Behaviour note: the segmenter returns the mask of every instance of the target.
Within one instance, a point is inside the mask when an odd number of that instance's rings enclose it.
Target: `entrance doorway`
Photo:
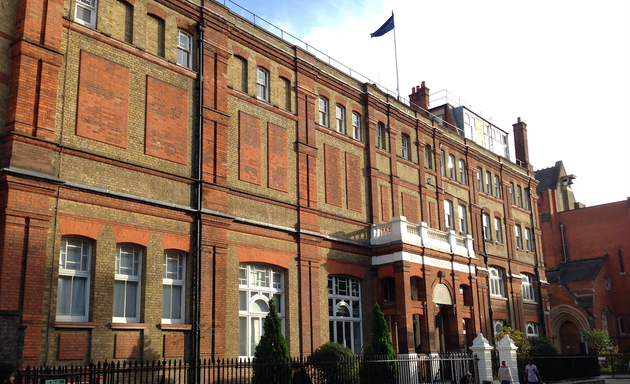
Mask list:
[[[578,328],[573,322],[569,321],[565,321],[560,327],[559,332],[560,340],[561,354],[578,354],[579,352],[580,333]]]

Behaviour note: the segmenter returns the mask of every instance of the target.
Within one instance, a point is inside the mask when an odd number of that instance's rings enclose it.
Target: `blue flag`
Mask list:
[[[375,37],[379,37],[394,29],[394,16],[392,12],[392,16],[377,30],[373,33],[370,34],[372,38]]]

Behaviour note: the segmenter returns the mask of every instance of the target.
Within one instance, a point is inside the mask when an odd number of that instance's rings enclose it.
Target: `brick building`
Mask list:
[[[275,299],[292,356],[307,355],[328,340],[342,342],[358,354],[368,340],[371,308],[378,301],[387,317],[398,353],[462,349],[479,331],[489,336],[504,317],[530,335],[545,334],[546,287],[537,276],[544,268],[538,243],[539,231],[534,172],[528,160],[526,124],[515,123],[515,159],[511,160],[507,134],[467,110],[446,104],[429,109],[429,88],[414,87],[408,104],[325,63],[307,51],[255,25],[215,1],[143,0],[9,0],[0,25],[0,84],[2,127],[0,255],[0,346],[4,360],[24,365],[85,363],[98,360],[252,356],[271,297]]]
[[[549,283],[550,319],[550,337],[563,353],[579,353],[580,334],[585,330],[605,330],[614,336],[614,341],[622,351],[630,347],[629,325],[630,317],[630,288],[626,275],[624,260],[630,247],[630,199],[591,207],[576,202],[572,187],[575,176],[566,172],[563,164],[560,160],[552,167],[537,171],[540,223],[542,234],[542,245],[548,270],[546,275]]]

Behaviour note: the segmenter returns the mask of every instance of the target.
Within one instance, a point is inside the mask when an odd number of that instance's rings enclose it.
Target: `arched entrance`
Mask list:
[[[435,313],[434,324],[435,328],[434,339],[436,351],[440,352],[456,350],[460,350],[459,341],[458,323],[454,311],[452,297],[448,288],[444,283],[439,283],[434,287],[433,294],[433,302],[435,305]]]
[[[559,332],[560,344],[561,350],[561,354],[578,354],[579,352],[580,332],[577,326],[572,322],[567,320],[560,325]]]

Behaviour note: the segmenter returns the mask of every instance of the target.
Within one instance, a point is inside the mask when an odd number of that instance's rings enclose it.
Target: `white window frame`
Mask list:
[[[441,173],[442,177],[446,177],[446,170],[445,155],[443,151],[440,156]]]
[[[321,96],[319,98],[319,124],[325,127],[328,127],[328,99],[325,98]]]
[[[424,152],[425,156],[425,168],[429,169],[433,169],[432,165],[433,163],[433,153],[432,148],[429,144],[425,144]]]
[[[520,185],[518,186],[517,187],[517,205],[522,208],[523,206],[522,189]]]
[[[510,197],[510,202],[511,204],[515,204],[514,188],[515,188],[514,183],[512,182],[510,182],[510,191],[509,189]]]
[[[483,191],[483,183],[482,176],[483,172],[482,168],[477,168],[477,177],[478,191]]]
[[[361,141],[361,115],[356,112],[353,112],[352,115],[353,136],[355,140]]]
[[[466,162],[462,159],[459,160],[459,165],[460,183],[465,184],[467,184],[466,175]]]
[[[517,224],[516,226],[515,224],[515,231],[516,245],[517,249],[523,249],[522,232],[521,226]]]
[[[456,174],[455,165],[455,156],[453,155],[449,155],[448,163],[449,171],[449,178],[453,180],[455,180],[456,179],[455,174]]]
[[[491,229],[490,218],[489,214],[484,213],[482,216],[482,220],[483,232],[484,240],[489,241],[493,240],[492,239]]]
[[[409,144],[410,140],[409,136],[408,136],[404,134],[402,135],[401,136],[402,156],[405,160],[410,160]]]
[[[123,312],[122,316],[115,316],[116,290],[114,292],[114,307],[112,319],[112,323],[138,323],[140,319],[141,299],[142,269],[142,248],[131,244],[118,244],[116,250],[115,273],[115,284],[124,284]],[[136,285],[136,293],[134,313],[127,313],[127,289],[132,284]],[[121,273],[126,269],[130,269],[122,265],[123,257],[132,257],[132,265],[130,273]]]
[[[488,170],[486,173],[486,192],[487,194],[492,195],[492,176],[490,172]]]
[[[257,98],[266,102],[269,102],[269,97],[270,93],[269,90],[270,86],[269,81],[269,73],[266,69],[261,67],[257,67]]]
[[[345,120],[345,107],[342,106],[338,104],[336,106],[336,131],[339,133],[344,134],[346,133]]]
[[[531,228],[527,228],[526,226],[525,231],[525,239],[526,251],[530,252],[534,251],[533,250],[532,233]]]
[[[362,327],[361,285],[359,280],[351,277],[333,275],[328,277],[328,296],[329,318],[329,329],[330,341],[342,344],[349,348],[356,354],[361,353],[363,342]],[[342,334],[339,336],[339,328],[341,328]],[[349,340],[351,345],[347,345]]]
[[[453,210],[453,206],[452,202],[448,200],[444,200],[444,204],[445,224],[445,228],[448,229],[454,229]]]
[[[490,292],[491,296],[500,297],[505,297],[505,289],[503,279],[504,274],[503,270],[493,267],[489,268]]]
[[[497,174],[496,176],[495,174],[494,179],[495,197],[500,198],[501,198],[501,183],[500,178]]]
[[[497,243],[503,243],[502,228],[501,218],[500,217],[496,217],[494,218],[495,232],[495,238]]]
[[[384,124],[379,122],[377,125],[377,144],[379,149],[385,150],[387,149],[386,144],[386,137],[385,126]]]
[[[528,338],[532,338],[539,337],[539,328],[537,323],[531,322],[527,322],[526,325],[526,337]]]
[[[193,37],[188,33],[182,30],[178,30],[177,45],[177,64],[184,67],[188,69],[192,69],[192,43]]]
[[[169,250],[164,252],[163,271],[163,283],[162,306],[162,324],[181,324],[185,322],[185,307],[186,267],[186,254],[175,250]],[[179,287],[180,291],[179,296],[179,300],[180,304],[178,309],[173,307],[173,287]],[[174,311],[179,311],[179,317],[173,316]],[[167,291],[167,287],[170,287],[170,295]],[[168,294],[170,300],[164,300]],[[174,264],[175,270],[171,270]],[[165,312],[168,312],[168,316],[165,316]],[[169,304],[167,309],[166,304]]]
[[[534,292],[533,275],[527,274],[522,274],[521,276],[522,282],[521,286],[522,294],[522,299],[525,301],[535,302],[536,300]]]
[[[525,188],[524,191],[524,208],[527,210],[531,210],[530,203],[531,196],[530,193],[529,188]]]
[[[285,307],[284,270],[264,264],[239,264],[239,271],[239,358],[250,358],[254,356],[255,350],[263,333],[264,320],[269,312],[269,302],[273,297],[281,323],[283,336],[285,332]],[[262,303],[266,304],[267,311],[257,310]]]
[[[496,335],[497,334],[498,334],[503,326],[503,320],[493,320],[493,327]]]
[[[458,209],[459,227],[461,233],[466,234],[468,233],[467,222],[467,218],[466,207],[463,205],[458,205]]]
[[[86,26],[92,28],[96,28],[96,27],[98,0],[77,0],[75,7],[75,22]],[[86,10],[90,12],[90,22],[81,19],[77,16],[80,8]]]
[[[87,322],[89,317],[89,304],[90,290],[91,268],[92,243],[81,238],[65,237],[61,239],[61,246],[59,258],[59,263],[56,317],[56,321],[81,322]],[[60,287],[65,284],[61,282],[62,280],[69,281],[69,307],[66,313],[60,314],[62,298],[60,297],[65,294]],[[80,260],[68,260],[68,248],[79,248],[80,256]],[[82,280],[84,285],[82,290],[83,294],[83,300],[79,300],[81,292],[77,292],[74,282]],[[71,314],[82,305],[83,307],[83,314]]]

